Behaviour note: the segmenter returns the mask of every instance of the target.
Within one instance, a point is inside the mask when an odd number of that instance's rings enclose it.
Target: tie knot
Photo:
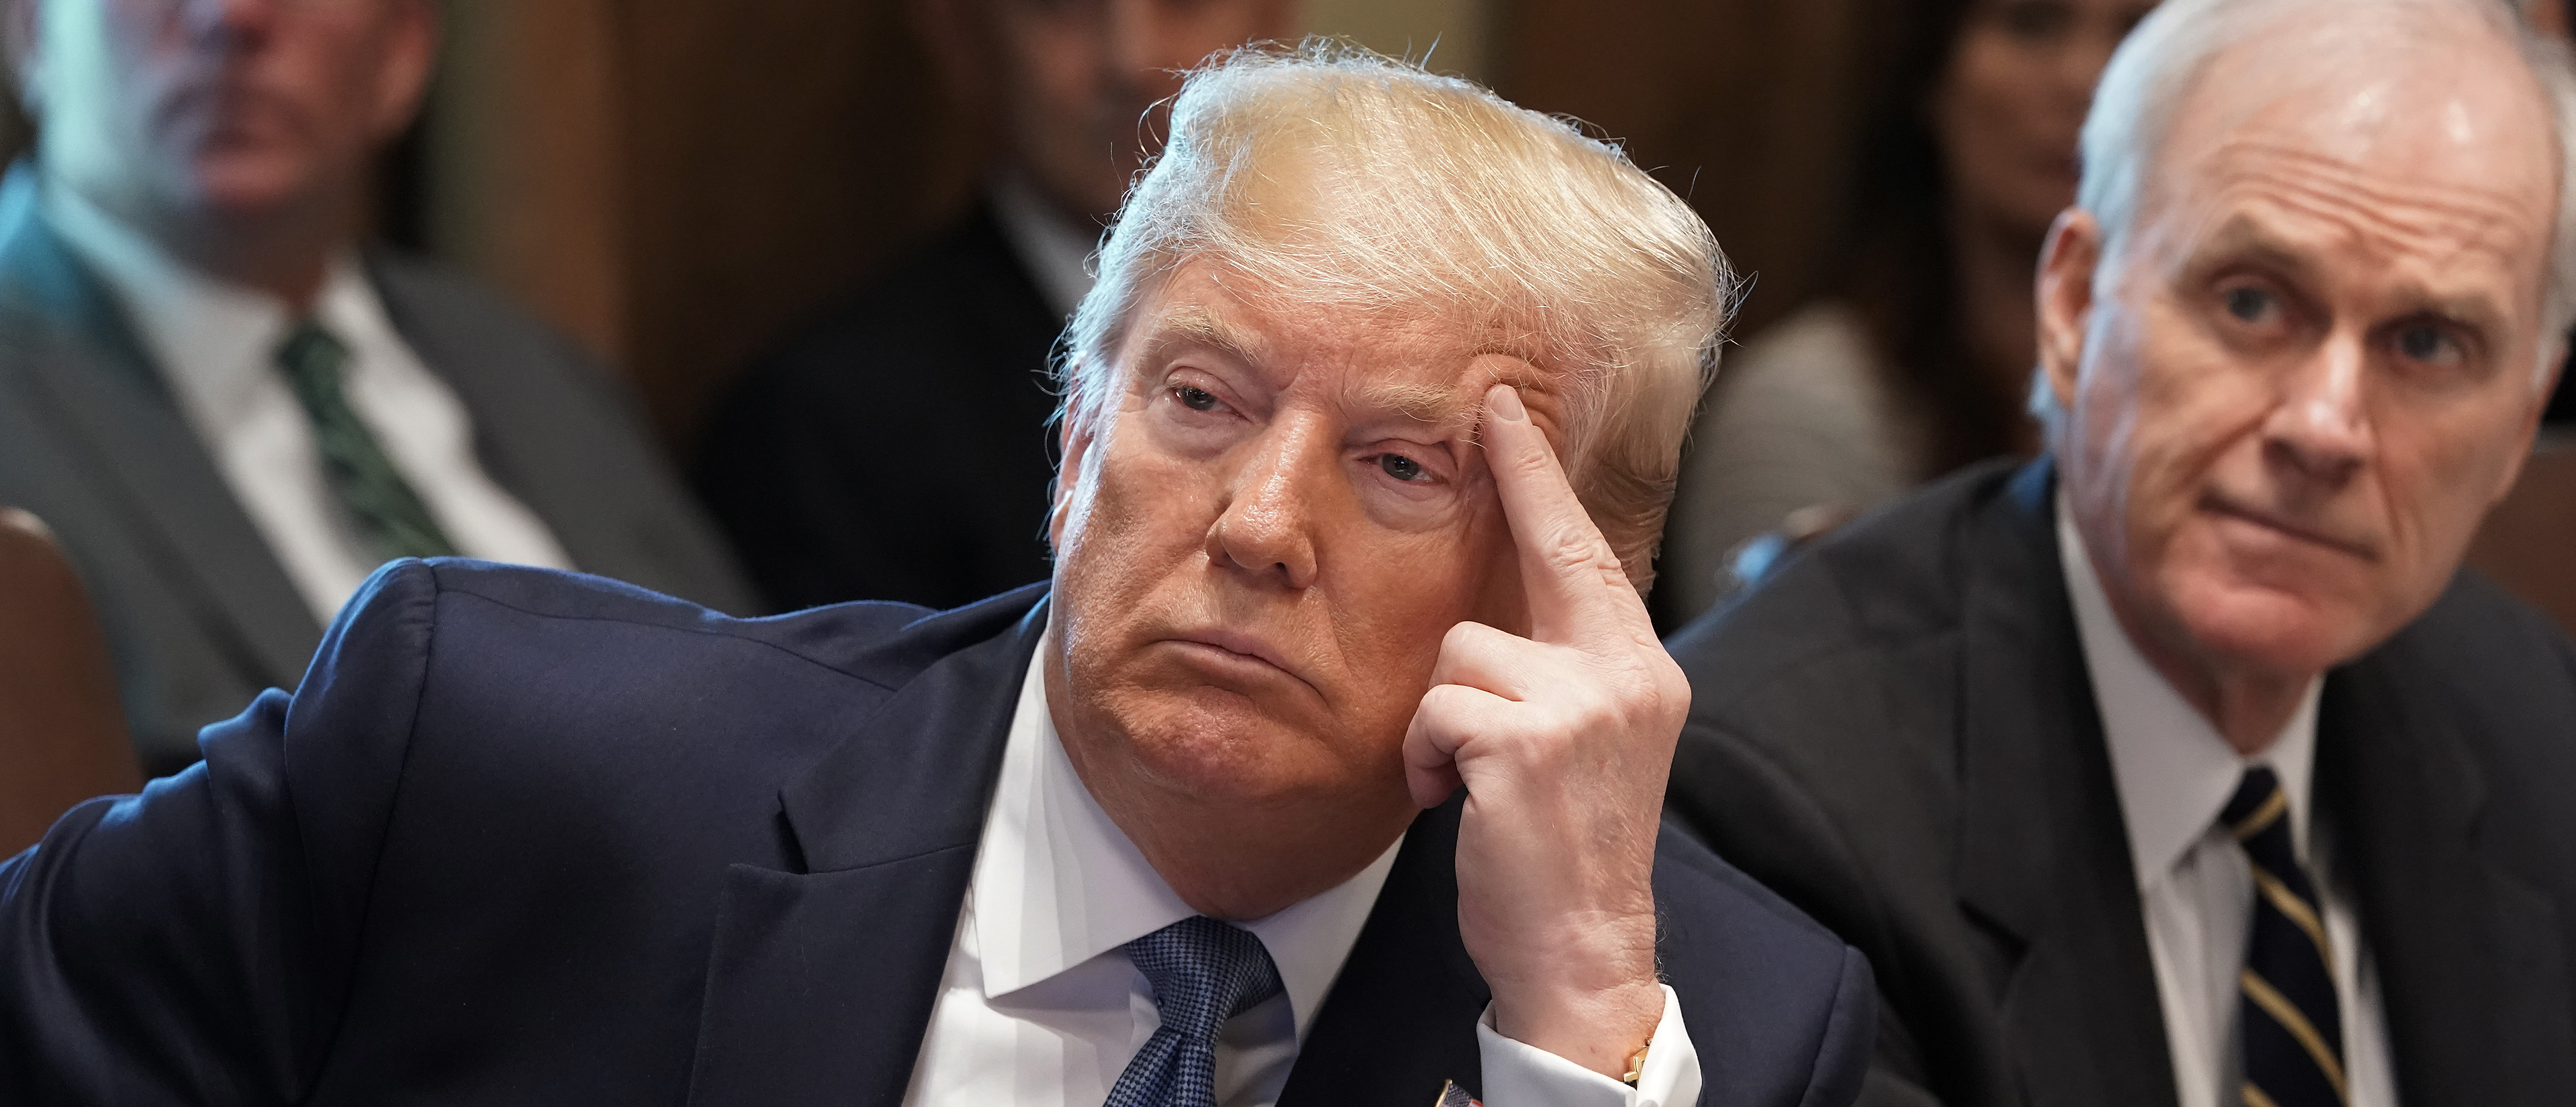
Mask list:
[[[2287,811],[2287,797],[2273,768],[2259,765],[2248,769],[2221,815],[2222,820],[2240,842],[2250,842],[2274,828],[2287,828],[2283,818]]]
[[[298,323],[281,342],[276,351],[276,361],[294,380],[302,391],[327,383],[335,384],[348,355],[347,346],[331,332],[312,320],[307,319]]]
[[[1274,964],[1259,939],[1248,931],[1206,916],[1192,916],[1128,943],[1124,949],[1152,986],[1157,1010],[1164,1025],[1182,1034],[1211,1041],[1224,1022],[1234,1014],[1278,994],[1283,986]]]

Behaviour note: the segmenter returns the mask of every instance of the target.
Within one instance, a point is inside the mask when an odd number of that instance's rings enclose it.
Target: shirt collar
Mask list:
[[[143,348],[203,432],[219,432],[245,419],[275,371],[274,354],[292,322],[286,304],[265,292],[227,282],[187,265],[140,231],[112,215],[75,190],[47,180],[41,184],[43,213],[54,230],[97,274],[124,312]],[[344,253],[333,258],[314,304],[314,315],[347,341],[391,330],[355,258]]]
[[[972,919],[988,999],[1033,986],[1137,938],[1197,914],[1174,892],[1089,794],[1066,756],[1044,697],[1044,643],[1037,661],[1029,666],[1012,719],[997,787],[971,881]],[[1341,885],[1242,926],[1261,940],[1281,975],[1301,1041],[1374,905],[1401,844],[1401,838],[1367,867]]]
[[[1099,227],[1064,217],[1019,171],[1005,171],[995,175],[986,188],[1002,234],[1036,283],[1049,308],[1061,316],[1071,316],[1095,281],[1088,263],[1103,238]]]
[[[2110,754],[2137,879],[2142,890],[2160,882],[2213,826],[2250,766],[2271,765],[2286,792],[2295,850],[2306,861],[2312,816],[2310,794],[2321,678],[2311,681],[2289,723],[2270,746],[2253,758],[2242,757],[2144,658],[2121,626],[2079,536],[2062,486],[2056,498],[2057,537],[2064,573]]]

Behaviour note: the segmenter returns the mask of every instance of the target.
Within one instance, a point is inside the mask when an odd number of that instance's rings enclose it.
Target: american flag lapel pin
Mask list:
[[[1481,1103],[1470,1096],[1466,1089],[1452,1081],[1445,1081],[1435,1107],[1481,1107]]]

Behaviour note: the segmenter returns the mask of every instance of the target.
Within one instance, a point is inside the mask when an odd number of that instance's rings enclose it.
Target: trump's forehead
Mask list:
[[[1222,266],[1196,260],[1182,265],[1142,306],[1127,347],[1133,372],[1149,374],[1176,358],[1198,355],[1224,361],[1279,386],[1328,368],[1331,395],[1348,410],[1398,413],[1416,421],[1463,431],[1474,424],[1486,390],[1496,383],[1513,384],[1544,405],[1561,391],[1557,374],[1539,367],[1545,361],[1525,335],[1492,320],[1464,316],[1438,305],[1337,302],[1224,271]]]

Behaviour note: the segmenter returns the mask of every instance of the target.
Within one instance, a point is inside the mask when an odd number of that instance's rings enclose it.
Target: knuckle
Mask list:
[[[1554,458],[1543,438],[1533,437],[1527,448],[1512,451],[1506,462],[1519,476],[1526,478],[1537,478],[1546,476],[1554,467]]]
[[[1593,567],[1600,556],[1599,544],[1593,536],[1572,525],[1559,525],[1551,530],[1542,543],[1540,553],[1545,562],[1551,569],[1567,574]]]
[[[1444,653],[1461,652],[1471,648],[1481,637],[1480,632],[1485,629],[1483,624],[1471,620],[1454,623],[1443,636],[1441,649]]]

